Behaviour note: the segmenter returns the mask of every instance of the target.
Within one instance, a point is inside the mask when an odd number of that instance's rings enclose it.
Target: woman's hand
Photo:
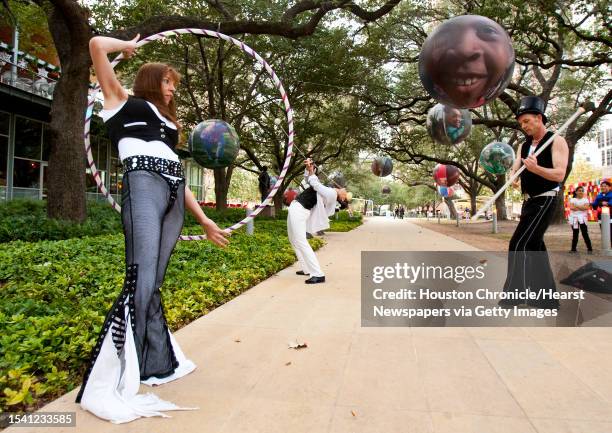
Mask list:
[[[129,41],[125,41],[126,46],[122,49],[123,58],[128,59],[135,55],[135,54],[137,47],[137,42],[140,38],[140,34],[137,34],[136,37]]]
[[[219,228],[214,221],[209,219],[204,223],[201,224],[205,231],[207,239],[216,245],[223,248],[229,244],[229,240],[226,238],[230,236],[230,233],[226,231]]]

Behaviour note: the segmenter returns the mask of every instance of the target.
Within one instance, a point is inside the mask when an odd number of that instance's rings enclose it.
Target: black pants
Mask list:
[[[76,401],[80,402],[82,394],[105,337],[110,332],[118,355],[120,355],[126,342],[126,333],[125,310],[129,310],[131,325],[139,363],[141,380],[145,380],[153,376],[161,378],[169,376],[174,372],[178,365],[172,346],[163,308],[160,291],[171,254],[178,240],[184,221],[185,184],[183,179],[174,181],[156,172],[143,170],[129,171],[123,177],[122,200],[121,214],[125,241],[126,274],[123,289],[107,315],[96,345],[92,351],[90,364],[85,374],[82,386]]]
[[[580,230],[588,251],[592,251],[592,246],[590,238],[588,232],[588,226],[584,223],[579,225],[579,229],[572,226],[573,233],[571,251],[576,251],[578,240],[578,236]]]
[[[551,221],[555,211],[556,197],[546,196],[528,199],[523,204],[519,223],[510,241],[508,260],[508,270],[503,292],[512,292],[517,293],[529,291],[538,293],[537,298],[527,301],[528,305],[543,308],[558,308],[558,300],[551,298],[547,293],[556,292],[556,286],[544,240],[544,235]],[[518,305],[524,302],[513,302]]]

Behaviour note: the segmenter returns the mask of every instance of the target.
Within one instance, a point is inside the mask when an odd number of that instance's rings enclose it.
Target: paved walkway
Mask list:
[[[48,405],[44,411],[77,411],[77,427],[31,430],[47,433],[104,432],[301,433],[612,433],[612,330],[605,328],[360,328],[360,251],[365,250],[474,250],[465,244],[408,222],[376,217],[350,233],[327,233],[328,245],[317,252],[328,278],[327,284],[308,286],[294,273],[297,268],[291,266],[175,334],[185,353],[199,366],[194,373],[178,381],[153,389],[160,397],[184,406],[200,406],[198,411],[169,412],[172,418],[141,419],[125,425],[112,425],[80,410],[73,402],[76,390]],[[306,350],[287,349],[289,341],[307,342]],[[22,433],[25,429],[7,429],[11,433]]]

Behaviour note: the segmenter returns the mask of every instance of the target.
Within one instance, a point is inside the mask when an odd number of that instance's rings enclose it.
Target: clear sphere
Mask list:
[[[426,125],[429,134],[435,142],[442,144],[458,144],[465,140],[470,135],[472,124],[471,114],[469,110],[465,109],[460,109],[441,104],[437,104],[430,109],[427,115]]]
[[[515,160],[515,152],[509,144],[502,142],[496,142],[494,141],[485,146],[481,152],[479,159],[480,165],[487,171],[495,175],[505,174],[512,166]]]

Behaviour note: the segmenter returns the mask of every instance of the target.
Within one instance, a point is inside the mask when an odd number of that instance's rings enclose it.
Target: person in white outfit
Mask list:
[[[305,160],[306,169],[306,181],[309,186],[294,199],[289,207],[287,225],[289,240],[295,252],[302,270],[295,272],[299,275],[310,275],[305,284],[325,283],[325,277],[315,254],[307,239],[306,233],[315,233],[329,228],[329,217],[334,214],[336,201],[346,208],[347,202],[347,192],[345,188],[330,188],[321,183],[315,173],[315,164],[309,159]]]

